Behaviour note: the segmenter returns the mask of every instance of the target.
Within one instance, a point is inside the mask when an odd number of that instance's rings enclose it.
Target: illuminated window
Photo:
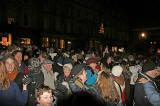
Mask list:
[[[104,27],[103,22],[100,27],[100,31],[99,32],[100,34],[104,34]]]
[[[21,44],[30,45],[31,43],[31,42],[30,38],[21,38],[21,43],[20,41]]]
[[[8,17],[8,24],[11,24],[15,22],[15,19],[12,17]]]
[[[64,48],[64,40],[60,40],[60,48]]]
[[[8,37],[2,37],[2,39],[1,44],[7,46],[8,45],[7,38]]]

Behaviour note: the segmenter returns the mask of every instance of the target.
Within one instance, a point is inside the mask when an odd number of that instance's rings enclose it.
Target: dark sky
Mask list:
[[[123,9],[127,11],[129,18],[129,20],[130,26],[135,27],[160,27],[160,0],[117,0],[118,4],[120,4],[120,7],[121,5]]]

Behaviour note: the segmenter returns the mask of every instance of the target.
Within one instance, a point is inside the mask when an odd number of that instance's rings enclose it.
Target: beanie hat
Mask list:
[[[114,76],[118,76],[118,77],[122,74],[123,68],[119,65],[117,65],[112,68],[112,73]]]
[[[147,61],[143,64],[142,69],[143,74],[144,73],[148,71],[155,70],[156,70],[160,71],[159,67],[156,67],[156,64],[154,62],[150,61]]]
[[[41,63],[44,64],[52,64],[54,63],[50,60],[46,59]]]
[[[88,65],[92,63],[97,63],[97,60],[94,58],[89,58],[88,60],[87,58],[86,65]]]
[[[73,67],[71,63],[67,64],[66,63],[63,67],[63,68],[66,67],[70,69],[71,71]]]
[[[73,67],[71,75],[73,76],[73,77],[77,75],[84,69],[85,69],[85,64],[78,64]]]

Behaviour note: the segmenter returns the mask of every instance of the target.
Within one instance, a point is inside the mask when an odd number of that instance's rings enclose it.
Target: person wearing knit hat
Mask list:
[[[123,69],[120,65],[117,65],[113,67],[112,70],[112,74],[115,76],[119,77],[122,73]]]
[[[97,76],[98,70],[96,69],[97,63],[96,65],[97,61],[96,59],[92,57],[93,58],[89,58],[86,62],[86,64],[88,67],[86,71],[87,73],[87,82],[86,80],[85,84],[90,86],[91,85],[96,84]]]
[[[140,105],[149,106],[159,106],[160,104],[160,96],[159,89],[158,89],[156,84],[155,82],[155,78],[160,75],[160,70],[158,66],[157,68],[157,65],[152,61],[149,60],[145,62],[142,67],[142,72],[139,72],[138,74],[138,78],[135,85],[134,99],[135,103],[136,106],[142,106]]]
[[[122,105],[125,101],[125,91],[126,93],[125,88],[125,83],[126,85],[125,80],[125,78],[122,73],[123,69],[120,65],[117,65],[113,66],[111,73],[112,73],[114,81],[115,86],[119,95],[120,99],[119,104],[117,105]]]
[[[73,78],[73,82],[70,81],[69,83],[71,91],[74,93],[75,92],[82,91],[83,88],[83,91],[88,90],[86,89],[87,87],[85,84],[85,83],[87,79],[87,74],[85,70],[86,66],[85,64],[78,64],[72,69],[72,73],[71,73]]]

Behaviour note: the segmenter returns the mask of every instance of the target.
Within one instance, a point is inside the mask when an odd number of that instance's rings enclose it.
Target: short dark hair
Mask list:
[[[41,94],[42,96],[44,92],[47,92],[52,93],[52,89],[49,87],[43,84],[39,85],[35,90],[35,98],[39,98]]]

